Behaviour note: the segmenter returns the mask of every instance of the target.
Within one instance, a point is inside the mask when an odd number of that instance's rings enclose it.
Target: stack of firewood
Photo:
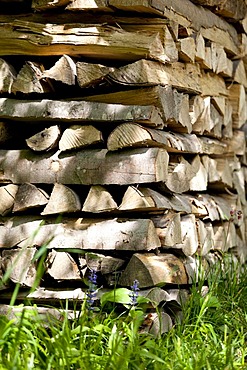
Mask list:
[[[9,299],[15,283],[21,283],[20,301],[28,295],[36,302],[55,302],[61,299],[84,300],[87,277],[91,269],[97,272],[100,285],[107,289],[117,286],[130,287],[138,279],[140,289],[147,293],[158,286],[157,300],[164,301],[164,288],[167,298],[178,286],[190,284],[198,276],[198,255],[207,271],[219,253],[227,253],[244,263],[247,257],[246,236],[246,195],[247,167],[245,125],[247,114],[246,101],[247,7],[244,1],[192,0],[154,1],[139,0],[35,0],[24,8],[22,0],[8,2],[5,14],[0,15],[0,183],[0,234],[1,276],[11,270],[8,281],[0,288],[1,299]],[[44,244],[46,256],[44,262],[45,273],[38,288],[30,294],[28,288],[34,286],[38,261],[35,256]]]

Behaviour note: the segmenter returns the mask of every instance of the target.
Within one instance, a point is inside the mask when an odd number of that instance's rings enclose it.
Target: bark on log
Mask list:
[[[161,254],[157,256],[153,254],[146,254],[135,253],[132,257],[126,268],[120,278],[119,284],[123,286],[131,286],[136,278],[139,283],[139,288],[146,288],[158,285],[159,286],[167,284],[187,284],[188,281],[184,266],[180,259],[171,254]]]
[[[108,152],[104,149],[85,150],[69,156],[69,155],[54,159],[46,154],[42,155],[38,155],[26,150],[20,151],[16,150],[10,151],[0,151],[0,167],[1,181],[5,181],[9,180],[15,183],[58,183],[67,184],[100,185],[113,184],[126,185],[140,183],[147,183],[165,181],[167,177],[168,159],[168,154],[164,149],[154,148],[136,149],[119,153],[117,152]]]
[[[234,2],[230,0],[227,0],[223,2],[220,0],[191,0],[195,3],[205,6],[213,7],[215,12],[219,14],[224,17],[232,19],[235,21],[238,21],[244,18],[246,14],[247,10],[247,8],[246,3],[242,0],[235,0]]]
[[[36,277],[36,266],[32,261],[36,252],[36,248],[32,248],[18,249],[20,248],[13,250],[5,250],[1,252],[1,268],[3,273],[10,272],[9,278],[13,283],[18,283],[22,286],[33,287]]]
[[[94,102],[78,101],[46,100],[20,100],[4,98],[0,98],[0,118],[11,119],[9,120],[42,121],[56,121],[61,120],[75,122],[116,122],[116,123],[133,121],[155,127],[164,125],[160,113],[159,109],[152,106],[128,105],[98,103]]]
[[[17,73],[12,65],[11,65],[4,60],[5,59],[0,58],[0,92],[3,93],[11,93],[12,86],[17,77]]]
[[[53,88],[52,88],[51,84],[46,81],[41,79],[42,77],[42,73],[44,70],[44,66],[40,63],[28,61],[24,65],[21,69],[12,85],[11,92],[15,93],[19,92],[27,94],[32,93],[47,93],[51,92]]]
[[[40,56],[59,55],[67,54],[71,56],[80,54],[85,57],[89,57],[100,60],[103,54],[104,59],[127,61],[129,62],[143,58],[148,58],[164,62],[169,61],[169,56],[166,55],[165,46],[161,39],[161,35],[156,31],[152,32],[143,30],[142,33],[136,32],[128,32],[116,27],[106,25],[84,24],[79,23],[62,25],[46,23],[38,23],[19,20],[15,20],[11,23],[0,23],[0,55],[36,55]]]
[[[48,202],[49,197],[48,195],[45,191],[39,188],[34,185],[27,183],[20,185],[16,194],[14,202],[13,212],[25,211],[31,208],[45,206]]]
[[[28,245],[32,245],[41,246],[48,243],[48,248],[60,249],[64,251],[73,249],[86,250],[112,250],[147,251],[156,249],[160,247],[160,242],[153,223],[150,219],[136,219],[132,220],[118,219],[101,220],[79,219],[64,219],[60,223],[55,219],[51,219],[41,226],[42,218],[35,219],[30,217],[21,218],[16,217],[6,221],[5,225],[0,225],[0,248],[11,248],[15,246],[24,247]]]
[[[11,212],[12,209],[14,205],[15,199],[18,189],[18,185],[10,184],[9,185],[3,186],[0,187],[0,215],[3,216],[4,216]]]
[[[151,13],[155,12],[171,20],[176,22],[185,27],[190,27],[197,31],[201,31],[202,35],[212,41],[218,40],[225,49],[235,55],[237,55],[239,51],[239,42],[236,31],[232,25],[231,25],[225,20],[214,14],[209,10],[202,7],[198,7],[189,0],[184,0],[181,4],[181,0],[174,0],[172,6],[171,5],[170,0],[162,0],[162,2],[158,2],[154,0],[148,1],[147,0],[139,1],[138,4],[133,4],[133,0],[109,0],[109,5],[121,10]]]

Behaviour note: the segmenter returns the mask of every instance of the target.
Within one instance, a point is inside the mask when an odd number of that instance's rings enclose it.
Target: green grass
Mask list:
[[[214,370],[247,369],[247,348],[246,344],[247,322],[247,275],[245,270],[239,275],[230,264],[226,264],[224,270],[218,267],[208,280],[209,292],[204,298],[201,294],[203,281],[192,287],[191,296],[183,310],[184,316],[182,323],[175,325],[172,330],[158,338],[137,332],[144,313],[138,307],[119,314],[113,311],[93,313],[83,305],[79,319],[71,320],[64,313],[63,320],[54,320],[47,326],[35,312],[23,311],[18,320],[10,320],[0,315],[0,370],[9,369],[15,370],[40,369],[123,370],[127,369],[140,370],[164,370],[169,369],[180,370],[192,370],[203,369]]]

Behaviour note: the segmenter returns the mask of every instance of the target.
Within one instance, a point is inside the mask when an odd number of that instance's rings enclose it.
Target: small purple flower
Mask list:
[[[138,292],[140,290],[139,287],[139,282],[136,278],[133,282],[133,285],[130,287],[131,289],[130,297],[131,301],[131,305],[134,306],[137,304]]]
[[[87,306],[90,311],[94,310],[94,307],[93,307],[96,295],[97,285],[97,274],[95,270],[90,270],[89,279],[89,287],[87,293],[86,291],[87,301]]]

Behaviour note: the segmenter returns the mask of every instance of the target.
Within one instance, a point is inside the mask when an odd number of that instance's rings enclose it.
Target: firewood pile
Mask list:
[[[81,302],[85,297],[88,275],[93,270],[97,272],[99,286],[105,291],[114,287],[130,287],[136,279],[142,294],[155,292],[157,301],[170,300],[179,304],[178,286],[185,288],[198,276],[198,255],[207,270],[220,254],[229,253],[232,259],[246,260],[246,183],[247,179],[246,126],[247,5],[243,0],[171,0],[58,0],[0,1],[3,11],[0,17],[0,213],[0,275],[9,274],[9,278],[0,289],[1,301],[7,303],[16,283],[21,285],[17,301],[21,302],[28,297],[38,304],[55,304],[65,299]],[[45,273],[38,287],[29,292],[35,283],[38,261],[46,252],[44,260]]]

